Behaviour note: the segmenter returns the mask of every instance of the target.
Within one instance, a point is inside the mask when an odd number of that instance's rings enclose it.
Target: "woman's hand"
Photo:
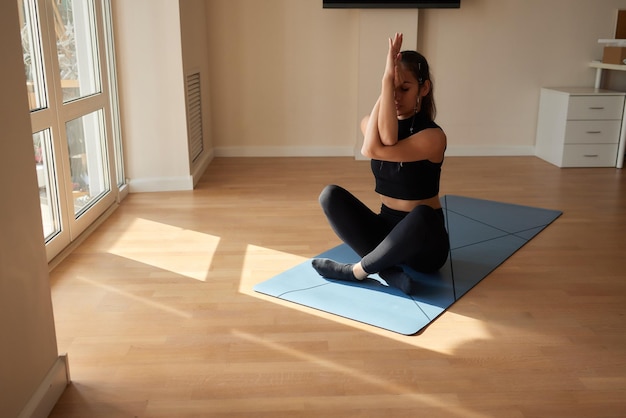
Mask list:
[[[386,62],[385,71],[382,82],[380,100],[376,114],[377,138],[382,145],[388,146],[392,146],[397,143],[398,127],[397,112],[395,102],[395,93],[397,89],[404,81],[399,76],[398,66],[400,65],[401,54],[400,53],[403,37],[402,33],[396,33],[394,37],[389,39],[389,48]]]
[[[402,84],[403,80],[401,80],[398,74],[398,65],[400,61],[401,57],[400,53],[403,39],[403,35],[400,33],[396,33],[394,37],[389,39],[389,48],[386,62],[385,73],[384,75],[386,80],[393,81],[394,88]]]

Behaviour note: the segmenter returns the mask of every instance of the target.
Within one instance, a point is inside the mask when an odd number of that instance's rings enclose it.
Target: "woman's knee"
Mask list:
[[[428,229],[445,227],[445,220],[441,209],[435,209],[427,205],[420,205],[416,207],[407,215],[405,224],[411,225],[416,228],[428,230]]]
[[[338,199],[342,199],[348,192],[340,186],[333,184],[326,186],[322,191],[319,196],[319,202],[322,208],[328,208],[332,206],[334,201],[335,203]]]

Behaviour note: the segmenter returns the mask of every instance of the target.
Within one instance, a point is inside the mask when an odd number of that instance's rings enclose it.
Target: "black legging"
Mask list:
[[[447,260],[449,249],[449,240],[442,209],[435,209],[426,205],[419,205],[410,212],[397,211],[382,205],[380,214],[376,214],[349,192],[338,185],[329,185],[321,192],[319,200],[331,226],[340,239],[348,245],[362,258],[361,265],[366,272],[371,274],[404,264],[419,272],[433,272],[442,267]]]

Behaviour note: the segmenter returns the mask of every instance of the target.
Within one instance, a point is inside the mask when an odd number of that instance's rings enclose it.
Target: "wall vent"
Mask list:
[[[186,81],[188,138],[189,152],[190,161],[194,162],[202,153],[204,145],[203,136],[202,110],[201,97],[201,80],[200,73],[195,73],[187,76]]]

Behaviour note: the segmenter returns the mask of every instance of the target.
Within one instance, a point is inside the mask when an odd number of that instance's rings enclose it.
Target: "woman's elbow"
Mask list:
[[[367,144],[363,144],[362,148],[361,149],[361,153],[365,158],[376,159],[378,156],[377,152],[375,147],[369,146]]]
[[[371,155],[369,147],[366,146],[366,144],[363,144],[362,148],[361,146],[361,153],[363,157],[368,158],[373,158]]]

